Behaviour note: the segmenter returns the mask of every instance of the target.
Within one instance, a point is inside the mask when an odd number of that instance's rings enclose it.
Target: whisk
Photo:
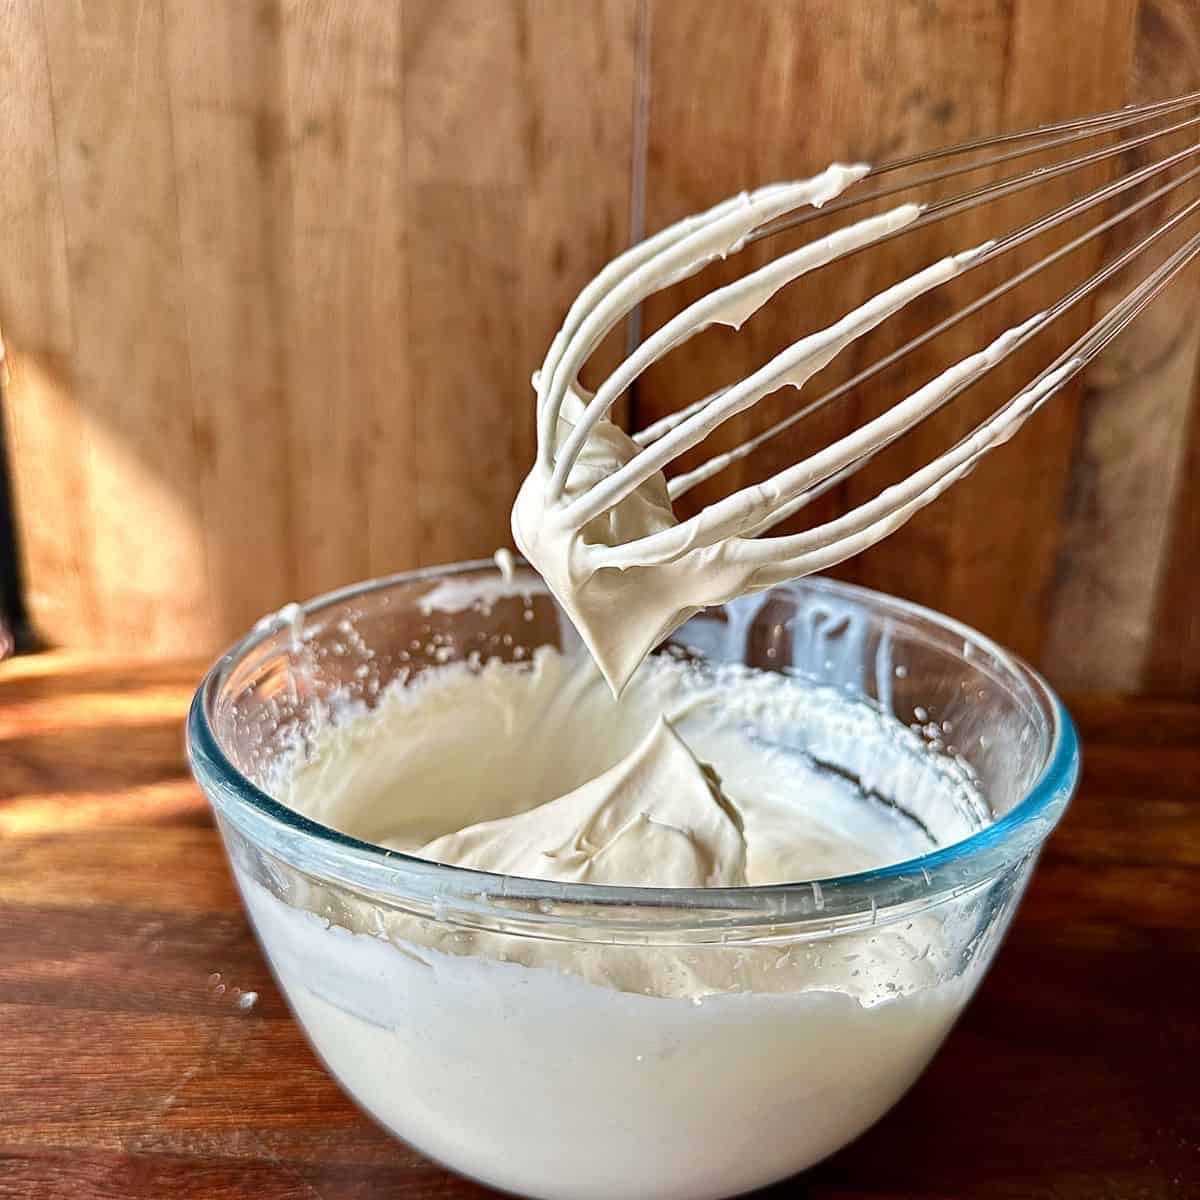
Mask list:
[[[759,483],[740,488],[680,521],[671,503],[974,314],[1030,278],[1173,193],[1200,174],[1197,115],[1159,123],[1200,103],[1199,93],[981,139],[879,165],[836,165],[810,180],[768,185],[675,223],[616,258],[578,295],[534,380],[537,393],[537,459],[513,507],[513,535],[578,627],[615,691],[652,647],[702,607],[834,565],[885,537],[967,473],[1086,365],[1200,252],[1200,232],[1189,236],[1030,381],[952,446],[901,481],[834,519],[788,536],[763,536],[856,472],[889,445],[950,402],[1198,212],[1200,198],[1180,203],[1066,294],[952,364],[874,419]],[[739,327],[780,290],[807,272],[957,215],[1111,159],[1119,159],[1179,132],[1187,143],[989,241],[930,263],[778,353],[745,378],[699,399],[630,436],[608,420],[613,405],[652,364],[711,324]],[[806,403],[762,432],[667,481],[664,471],[726,421],[788,384],[799,389],[853,342],[925,294],[1086,213],[1102,219],[840,384]],[[649,296],[760,240],[916,188],[1112,134],[1117,140],[928,203],[907,202],[852,221],[693,301],[629,353],[593,394],[579,384],[580,371],[604,338]],[[906,183],[888,178],[908,168],[924,172]],[[1124,196],[1143,184],[1151,189],[1133,199]]]

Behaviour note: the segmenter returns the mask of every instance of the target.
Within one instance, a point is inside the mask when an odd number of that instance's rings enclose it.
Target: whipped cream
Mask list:
[[[722,793],[716,773],[698,762],[665,717],[660,717],[644,740],[618,764],[564,796],[517,815],[476,824],[428,843],[417,852],[421,857],[491,872],[576,883],[617,884],[652,882],[658,886],[691,888],[746,885],[746,847],[741,815]]]
[[[760,483],[741,488],[682,522],[675,515],[672,501],[755,449],[762,436],[668,481],[664,470],[682,454],[703,442],[719,425],[786,385],[799,389],[859,338],[918,298],[985,260],[994,242],[941,258],[885,289],[825,328],[800,339],[745,378],[630,437],[608,418],[614,403],[647,367],[712,324],[737,328],[792,280],[912,225],[925,210],[911,202],[846,225],[693,302],[638,346],[592,395],[579,382],[579,371],[602,338],[643,299],[743,248],[751,234],[803,205],[821,206],[867,174],[867,166],[834,164],[812,179],[758,188],[671,226],[614,259],[577,298],[534,380],[538,395],[538,455],[513,504],[512,528],[516,544],[546,580],[615,691],[619,692],[651,649],[700,610],[832,566],[881,540],[969,472],[986,452],[1010,439],[1025,421],[1080,365],[1074,358],[1018,394],[965,438],[901,482],[833,521],[792,536],[762,537],[861,462],[877,453],[990,370],[1038,330],[1045,314],[1039,312],[956,363],[852,433]]]
[[[883,958],[862,935],[796,946],[790,990],[662,997],[604,986],[581,972],[505,959],[499,946],[432,946],[378,926],[380,909],[355,911],[338,896],[334,924],[321,916],[321,896],[285,904],[235,866],[244,897],[287,999],[327,1066],[348,1092],[381,1124],[419,1150],[497,1188],[547,1200],[716,1200],[764,1186],[820,1161],[877,1120],[906,1090],[931,1058],[970,995],[980,972],[972,967],[952,977],[938,930],[927,922]],[[710,974],[740,956],[754,960],[761,951],[707,945],[692,951],[694,959],[714,958]],[[629,955],[634,948],[596,946],[593,957]],[[765,979],[781,974],[765,960],[754,973]],[[641,947],[646,958],[662,947]]]
[[[420,1149],[493,1186],[551,1200],[710,1200],[757,1188],[815,1163],[863,1130],[896,1101],[928,1061],[971,994],[979,973],[959,960],[964,934],[945,935],[942,916],[926,912],[852,932],[703,940],[614,933],[539,936],[417,911],[296,876],[280,899],[233,857],[239,884],[287,998],[332,1073],[379,1122]],[[782,674],[664,656],[649,658],[617,700],[588,656],[542,647],[523,663],[447,664],[393,685],[370,711],[346,711],[273,784],[279,798],[316,819],[388,847],[479,869],[581,883],[644,882],[687,887],[818,879],[909,857],[978,826],[977,796],[945,760],[927,754],[917,734],[837,691]],[[916,820],[869,797],[870,792],[922,798]]]
[[[663,655],[649,658],[618,699],[585,653],[566,655],[544,645],[525,663],[447,664],[389,690],[372,710],[318,733],[305,761],[287,767],[272,788],[287,805],[333,828],[379,845],[462,866],[560,881],[672,887],[759,885],[828,878],[920,855],[979,828],[987,810],[952,762],[927,753],[919,735],[831,688],[731,663],[690,662]],[[863,790],[917,799],[920,820],[866,798]],[[860,786],[813,764],[842,763],[862,782]]]

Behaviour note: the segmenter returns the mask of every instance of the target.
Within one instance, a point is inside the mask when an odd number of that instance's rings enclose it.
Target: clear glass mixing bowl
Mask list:
[[[776,886],[694,891],[569,885],[492,875],[426,862],[346,836],[281,806],[266,790],[280,760],[304,753],[316,731],[372,704],[389,684],[459,659],[525,659],[538,646],[578,647],[573,630],[527,568],[499,599],[472,601],[481,585],[496,585],[497,569],[483,561],[416,572],[357,585],[267,618],[216,663],[197,691],[187,724],[191,766],[212,807],[254,927],[284,992],[316,1050],[346,1090],[384,1126],[434,1158],[495,1187],[548,1200],[705,1200],[757,1188],[807,1167],[855,1137],[888,1110],[924,1068],[989,966],[1044,843],[1072,796],[1080,770],[1077,738],[1061,702],[1029,667],[967,627],[905,602],[829,580],[809,579],[699,615],[671,640],[686,653],[795,673],[878,705],[927,741],[930,760],[975,777],[990,809],[970,835],[916,859],[849,876]],[[914,786],[903,795],[872,794],[937,829],[939,789]],[[844,762],[826,761],[827,769],[853,775],[854,746]]]

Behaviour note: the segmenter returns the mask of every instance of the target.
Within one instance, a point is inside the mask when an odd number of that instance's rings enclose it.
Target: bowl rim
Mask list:
[[[807,590],[842,596],[930,624],[987,654],[999,669],[1031,693],[1049,730],[1049,744],[1042,769],[1022,799],[999,819],[963,839],[914,858],[851,874],[776,884],[694,889],[564,883],[498,874],[426,860],[355,838],[298,813],[261,789],[229,760],[208,718],[209,708],[229,672],[261,643],[294,620],[380,590],[497,567],[490,557],[404,571],[335,589],[266,616],[215,660],[196,688],[186,722],[187,753],[193,773],[217,815],[231,821],[247,838],[302,870],[356,889],[366,888],[398,900],[433,901],[440,915],[448,904],[463,915],[516,917],[522,925],[575,925],[586,906],[588,923],[633,929],[780,926],[815,922],[824,929],[884,923],[886,911],[911,913],[975,889],[1038,852],[1077,789],[1082,763],[1077,731],[1061,699],[1029,664],[968,625],[924,606],[859,585],[812,575],[769,590]]]

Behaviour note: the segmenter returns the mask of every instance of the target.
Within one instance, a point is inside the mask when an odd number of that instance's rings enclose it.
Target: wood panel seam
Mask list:
[[[637,24],[633,79],[630,189],[628,245],[632,246],[646,238],[646,187],[648,172],[648,145],[652,81],[650,71],[650,59],[652,35],[652,11],[648,0],[637,0]],[[642,340],[643,305],[639,302],[627,318],[625,355],[633,354]],[[627,430],[634,433],[641,426],[638,408],[639,380],[635,378],[627,391]]]

